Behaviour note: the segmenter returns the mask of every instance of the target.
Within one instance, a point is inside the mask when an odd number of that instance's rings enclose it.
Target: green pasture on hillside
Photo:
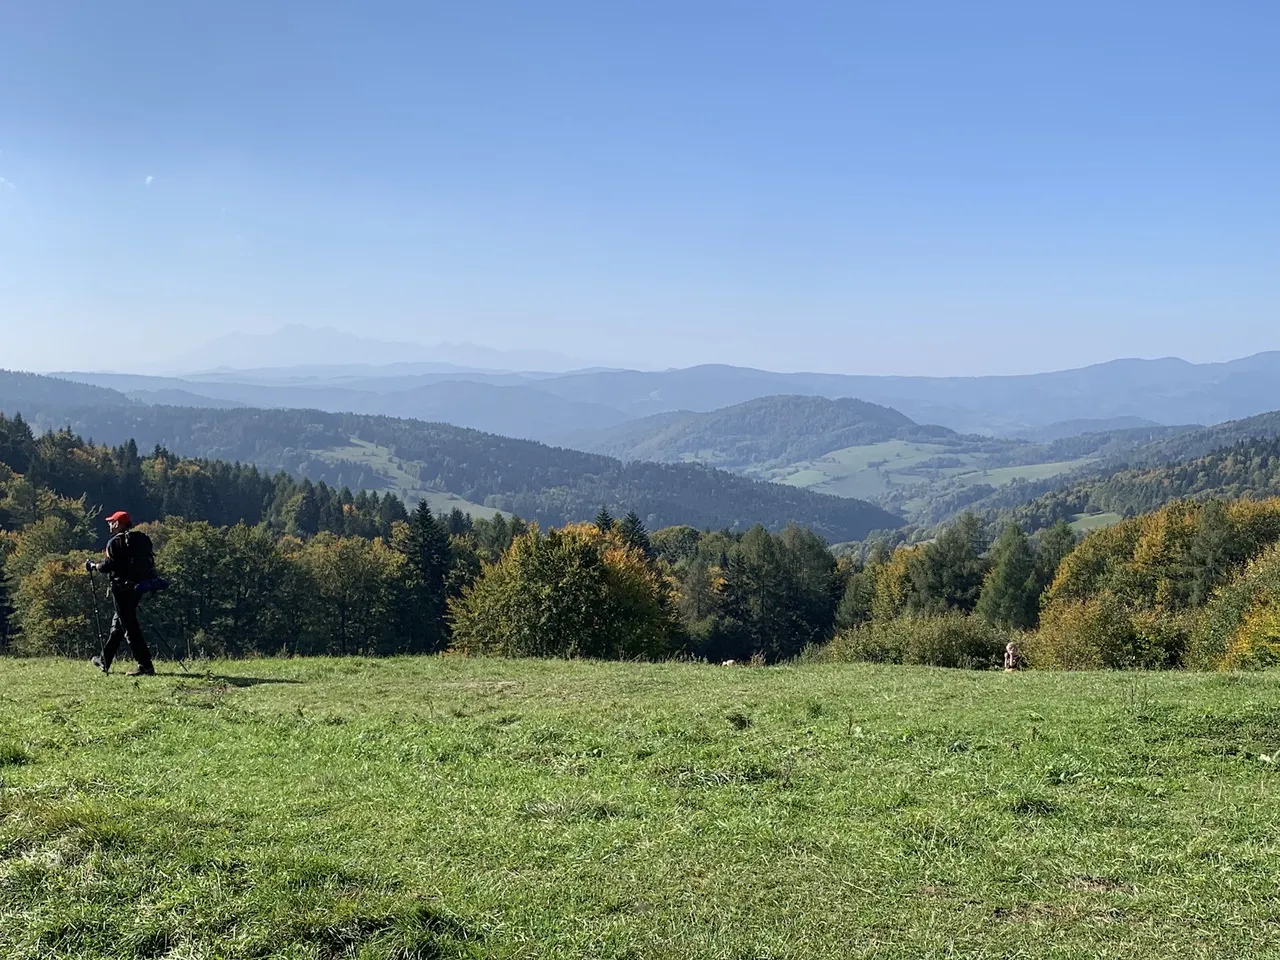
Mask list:
[[[1080,533],[1086,533],[1093,530],[1100,529],[1119,523],[1123,518],[1120,514],[1112,512],[1092,514],[1083,513],[1075,515],[1070,524],[1073,529]]]
[[[906,504],[909,514],[913,504],[923,504],[932,496],[948,490],[980,484],[1002,487],[1017,479],[1040,480],[1071,472],[1093,462],[1090,458],[1006,467],[986,467],[989,459],[981,453],[959,452],[949,446],[896,440],[838,450],[817,459],[767,471],[760,477],[833,495],[866,499],[881,497],[896,487],[920,487],[920,496]],[[937,458],[957,461],[957,465],[942,467],[927,466]]]
[[[1279,822],[1280,687],[1274,675],[980,673],[857,665],[762,668],[436,658],[216,662],[190,677],[166,663],[157,679],[103,677],[82,664],[47,660],[0,660],[0,955],[9,960],[92,958],[580,957],[585,958],[1253,958],[1280,954]]]
[[[352,438],[350,446],[314,451],[316,457],[331,463],[346,461],[360,463],[375,471],[389,483],[388,489],[406,501],[410,507],[424,499],[437,516],[448,514],[455,507],[476,518],[488,519],[502,512],[494,508],[470,502],[454,494],[430,489],[420,481],[416,473],[406,469],[406,465],[417,466],[416,462],[408,462],[398,459],[389,448]]]

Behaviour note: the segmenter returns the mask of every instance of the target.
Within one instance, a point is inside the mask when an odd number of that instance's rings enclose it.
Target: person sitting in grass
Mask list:
[[[1023,662],[1021,656],[1017,650],[1015,642],[1011,641],[1006,646],[1004,654],[1004,666],[1005,672],[1011,672],[1023,668]]]

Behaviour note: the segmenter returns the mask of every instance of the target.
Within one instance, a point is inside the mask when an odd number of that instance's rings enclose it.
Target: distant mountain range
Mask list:
[[[530,349],[499,350],[470,343],[441,343],[431,346],[408,342],[392,342],[363,337],[330,328],[317,329],[299,325],[289,325],[274,331],[262,333],[233,333],[216,338],[163,364],[166,371],[183,375],[208,372],[221,368],[320,366],[359,364],[373,365],[411,363],[428,363],[441,372],[456,370],[535,370],[559,372],[585,368],[589,363],[548,350]]]
[[[957,378],[887,377],[778,372],[716,365],[662,371],[588,370],[567,373],[518,371],[511,363],[518,355],[484,355],[494,366],[476,369],[420,357],[430,349],[411,345],[349,346],[346,362],[337,362],[317,348],[289,352],[289,342],[305,343],[325,336],[298,328],[290,335],[235,341],[240,350],[220,359],[239,358],[241,369],[210,369],[220,357],[215,349],[206,354],[205,373],[163,378],[67,371],[60,376],[147,396],[175,390],[224,402],[273,407],[300,407],[442,420],[495,433],[561,445],[596,441],[584,435],[660,414],[705,413],[776,395],[855,399],[893,409],[918,424],[936,424],[958,432],[1045,441],[1082,433],[1153,424],[1218,423],[1280,408],[1280,352],[1265,353],[1226,363],[1194,364],[1179,360],[1120,360],[1073,370],[1018,376]],[[303,366],[280,365],[291,359],[306,360]],[[394,351],[395,363],[377,362]]]

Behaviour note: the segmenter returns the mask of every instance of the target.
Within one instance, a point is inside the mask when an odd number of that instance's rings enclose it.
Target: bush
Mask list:
[[[616,530],[604,531],[589,523],[541,533],[536,526],[518,537],[498,562],[485,567],[478,581],[450,603],[455,648],[467,653],[513,656],[548,656],[626,659],[655,659],[668,655],[675,647],[678,622],[668,583],[639,548],[625,544]]]
[[[1249,669],[1269,665],[1272,661],[1276,624],[1280,607],[1280,545],[1272,547],[1246,567],[1240,576],[1217,592],[1204,611],[1189,639],[1186,665],[1195,669]]]
[[[951,612],[933,616],[905,617],[885,622],[871,622],[841,632],[817,654],[817,659],[827,662],[864,662],[906,664],[969,669],[991,669],[1001,666],[1005,646],[1014,635],[977,617]]]
[[[1142,609],[1132,610],[1111,590],[1103,590],[1095,596],[1081,600],[1056,602],[1045,612],[1040,629],[1028,637],[1024,650],[1029,664],[1042,669],[1157,669],[1181,665],[1190,629],[1191,617],[1159,610]]]

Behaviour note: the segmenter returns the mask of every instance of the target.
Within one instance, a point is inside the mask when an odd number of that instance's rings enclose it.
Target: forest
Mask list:
[[[883,537],[837,557],[818,534],[794,523],[776,534],[758,525],[744,532],[675,525],[650,531],[635,509],[616,519],[606,505],[591,520],[552,527],[517,519],[474,520],[460,511],[437,517],[424,502],[411,511],[393,494],[361,493],[222,461],[182,459],[160,448],[143,457],[132,441],[109,449],[64,431],[37,436],[21,418],[0,418],[0,538],[4,591],[0,643],[12,653],[86,656],[96,644],[96,620],[109,612],[83,571],[82,561],[103,545],[102,508],[126,503],[156,544],[158,566],[173,585],[146,609],[147,622],[183,652],[211,655],[459,652],[645,659],[686,658],[776,663],[796,658],[912,663],[975,668],[997,667],[1011,641],[1033,667],[1208,667],[1267,664],[1280,643],[1280,498],[1265,499],[1277,459],[1274,442],[1238,446],[1168,472],[1192,494],[1210,489],[1214,476],[1244,499],[1178,499],[1080,539],[1062,520],[1036,530],[967,513],[927,542],[909,545]]]

